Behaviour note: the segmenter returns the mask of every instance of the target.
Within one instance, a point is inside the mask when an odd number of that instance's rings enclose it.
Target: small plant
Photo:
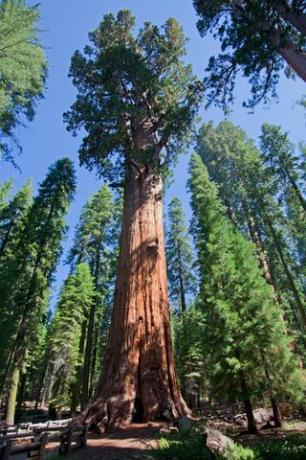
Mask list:
[[[254,451],[249,448],[244,447],[233,442],[228,448],[227,450],[224,458],[227,460],[254,460],[255,458]]]
[[[255,460],[306,460],[306,435],[303,436],[291,436],[285,439],[277,440],[273,440],[262,443],[258,443],[253,447],[255,455]]]

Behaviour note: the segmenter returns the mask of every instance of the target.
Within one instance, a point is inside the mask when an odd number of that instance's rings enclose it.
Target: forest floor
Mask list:
[[[88,440],[88,444],[86,448],[73,450],[68,460],[148,460],[155,457],[152,451],[158,448],[160,435],[159,434],[160,428],[166,428],[166,423],[151,423],[147,424],[132,424],[122,431],[104,435],[90,434]],[[306,422],[299,420],[291,420],[284,423],[283,429],[274,429],[260,430],[259,435],[249,435],[234,429],[230,436],[237,442],[249,447],[260,444],[265,445],[271,441],[276,442],[281,442],[292,436],[300,436],[306,433]],[[53,460],[58,459],[57,453],[58,444],[48,444],[48,454],[45,460]],[[157,458],[171,458],[179,459],[188,457],[178,455],[169,457],[166,452]],[[218,424],[210,423],[211,427],[219,428],[224,432],[224,428]],[[189,458],[202,458],[202,456],[197,457],[197,451]],[[280,460],[288,457],[276,456]],[[204,450],[204,442],[200,441],[202,448]],[[190,441],[193,443],[193,439],[197,439],[191,437]],[[173,439],[177,439],[175,435]]]
[[[112,434],[102,435],[89,434],[88,443],[86,448],[73,450],[69,458],[71,460],[124,460],[137,459],[141,460],[150,455],[150,451],[158,446],[157,434],[163,425],[159,423],[151,423],[147,424],[132,424],[123,430]],[[47,450],[49,454],[46,458],[54,459],[53,454],[58,450],[58,443],[49,443]]]

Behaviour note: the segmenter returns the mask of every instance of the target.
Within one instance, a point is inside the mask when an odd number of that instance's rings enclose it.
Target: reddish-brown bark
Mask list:
[[[190,413],[181,395],[178,385],[171,341],[170,320],[163,228],[162,183],[161,176],[141,167],[130,167],[126,176],[123,220],[112,322],[103,370],[95,393],[82,417],[83,421],[101,431],[118,429],[135,419],[146,421],[167,418],[171,418]]]

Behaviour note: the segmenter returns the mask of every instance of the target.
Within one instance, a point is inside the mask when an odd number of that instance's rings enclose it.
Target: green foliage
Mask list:
[[[65,221],[65,216],[73,196],[75,185],[74,171],[72,163],[67,157],[58,161],[50,168],[47,176],[40,186],[38,194],[21,220],[6,256],[6,263],[1,265],[0,276],[1,307],[0,336],[4,344],[1,348],[0,355],[1,368],[5,376],[13,361],[16,366],[24,366],[27,360],[25,358],[36,345],[40,330],[46,319],[46,311],[50,285],[58,259],[61,253],[61,242],[66,230]]]
[[[0,214],[0,264],[7,264],[7,257],[10,258],[9,252],[16,239],[26,213],[30,205],[32,198],[32,184],[29,180],[25,185],[5,206]]]
[[[245,447],[237,443],[233,443],[233,448],[226,455],[226,460],[304,460],[306,451],[306,443],[305,436],[301,435],[296,435],[282,439],[268,440],[257,442],[249,447]],[[197,434],[180,434],[178,435],[171,435],[165,438],[161,438],[159,442],[159,449],[152,452],[155,457],[162,460],[171,460],[174,458],[185,460],[191,459],[198,460],[211,460],[218,458],[209,452],[204,446],[203,435]]]
[[[255,460],[304,460],[306,455],[306,440],[305,436],[300,435],[292,435],[285,439],[277,439],[263,442],[259,442],[252,446],[255,454]]]
[[[223,121],[216,128],[210,123],[202,126],[198,137],[197,150],[208,169],[210,178],[218,184],[219,192],[227,214],[234,225],[256,244],[258,258],[265,277],[277,294],[280,307],[285,313],[288,319],[291,329],[298,333],[303,330],[303,319],[300,315],[304,310],[304,298],[302,290],[303,281],[296,268],[300,264],[299,260],[302,256],[305,239],[300,231],[295,233],[294,228],[299,229],[303,224],[303,220],[297,221],[296,212],[302,207],[290,206],[290,214],[286,215],[284,205],[279,203],[281,189],[280,178],[273,168],[266,169],[268,164],[264,164],[263,155],[255,146],[254,142],[248,138],[245,132],[228,121]]]
[[[204,442],[203,435],[191,435],[187,433],[176,435],[172,435],[166,438],[161,438],[159,441],[159,449],[153,452],[154,456],[162,460],[171,460],[176,457],[179,460],[214,460],[215,456],[208,451],[204,446]]]
[[[135,37],[134,33],[135,19],[129,11],[121,10],[115,18],[112,14],[105,15],[97,30],[90,34],[90,45],[86,46],[83,53],[77,51],[72,58],[70,73],[78,92],[76,101],[65,115],[68,128],[74,134],[83,127],[87,133],[79,150],[81,162],[91,169],[94,165],[104,177],[111,179],[120,177],[124,180],[123,169],[131,166],[131,161],[155,168],[167,170],[170,163],[174,162],[177,153],[183,145],[190,130],[202,93],[202,84],[193,76],[191,66],[184,64],[185,39],[181,28],[174,18],[169,18],[160,30],[147,21]],[[167,153],[162,152],[167,145]]]
[[[199,16],[197,25],[202,37],[210,32],[221,41],[221,51],[219,55],[211,57],[207,69],[208,75],[205,79],[205,84],[208,91],[208,103],[214,102],[225,109],[234,99],[234,90],[237,74],[242,73],[249,81],[251,85],[251,98],[244,104],[249,107],[253,107],[261,101],[267,102],[270,96],[276,97],[276,88],[281,72],[285,66],[283,49],[287,47],[294,49],[302,55],[306,47],[305,32],[300,32],[294,23],[300,14],[304,18],[303,2],[295,2],[289,1],[281,2],[257,0],[250,2],[241,1],[207,0],[194,0],[194,5]],[[292,14],[293,19],[287,17],[287,13]]]
[[[90,392],[92,392],[100,373],[101,363],[103,359],[110,322],[112,308],[115,274],[117,265],[119,233],[121,226],[122,203],[121,196],[115,199],[108,185],[103,185],[98,192],[92,195],[82,210],[79,223],[76,230],[74,244],[67,258],[73,271],[77,263],[84,262],[88,264],[93,277],[96,294],[95,302],[92,306],[92,320],[88,324],[86,348],[87,352],[86,371],[83,375],[87,375],[86,379],[90,379]]]
[[[209,365],[209,376],[214,393],[222,397],[244,400],[246,396],[243,381],[247,380],[250,394],[261,398],[265,395],[286,396],[298,399],[302,397],[302,383],[296,360],[288,350],[289,340],[285,334],[284,323],[278,307],[273,300],[273,294],[271,288],[263,278],[257,264],[254,246],[237,231],[225,215],[216,187],[209,179],[207,171],[199,156],[192,155],[190,186],[192,198],[191,202],[194,215],[193,232],[198,253],[200,272],[200,283],[199,302],[205,317],[205,324],[203,341],[206,345]]]
[[[199,397],[208,393],[207,384],[207,372],[205,356],[205,348],[203,342],[205,322],[202,312],[193,306],[181,315],[172,317],[172,322],[174,325],[174,347],[176,364],[182,391],[185,399],[190,407],[194,410],[199,409]]]
[[[13,161],[10,148],[5,139],[13,137],[13,130],[22,120],[23,115],[29,120],[33,119],[36,100],[42,96],[46,75],[46,61],[44,52],[38,41],[37,24],[40,16],[38,6],[28,7],[23,0],[2,0],[0,4],[0,72],[1,76],[0,89],[0,154],[6,159]]]
[[[83,358],[80,354],[79,346],[81,337],[83,323],[88,317],[90,308],[95,299],[94,283],[88,264],[82,263],[76,266],[75,274],[69,276],[64,285],[58,303],[54,317],[51,323],[48,338],[47,348],[48,352],[48,367],[46,381],[50,384],[48,389],[49,395],[48,399],[61,406],[69,404],[71,397],[71,388],[77,377],[77,368],[83,364]]]
[[[168,212],[169,225],[167,231],[167,241],[166,248],[168,272],[168,278],[170,289],[170,298],[177,311],[181,313],[185,311],[187,306],[187,296],[195,293],[196,281],[193,271],[194,259],[192,248],[184,222],[184,215],[182,203],[178,198],[174,198],[169,205]]]
[[[304,269],[306,260],[306,247],[305,243],[306,225],[305,221],[306,217],[306,200],[304,196],[304,164],[303,157],[296,152],[294,146],[289,140],[288,133],[283,133],[280,126],[272,125],[265,123],[262,127],[262,135],[260,136],[261,150],[265,166],[265,171],[270,177],[274,192],[279,201],[282,205],[288,224],[288,229],[295,245],[295,258],[302,271]],[[301,146],[302,153],[303,146]]]
[[[227,448],[225,455],[226,460],[255,460],[254,453],[251,449],[244,447],[241,445],[234,443]]]

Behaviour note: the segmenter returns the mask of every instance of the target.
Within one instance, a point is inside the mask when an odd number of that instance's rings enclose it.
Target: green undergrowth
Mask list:
[[[239,445],[235,443],[226,456],[226,460],[306,460],[306,435],[300,436],[290,436],[285,439],[276,439],[267,441],[263,441],[255,443],[250,447]],[[161,438],[159,442],[159,448],[153,452],[155,458],[162,460],[217,460],[218,458],[207,450],[204,445],[204,437],[200,434],[182,433],[184,434],[172,435]]]

